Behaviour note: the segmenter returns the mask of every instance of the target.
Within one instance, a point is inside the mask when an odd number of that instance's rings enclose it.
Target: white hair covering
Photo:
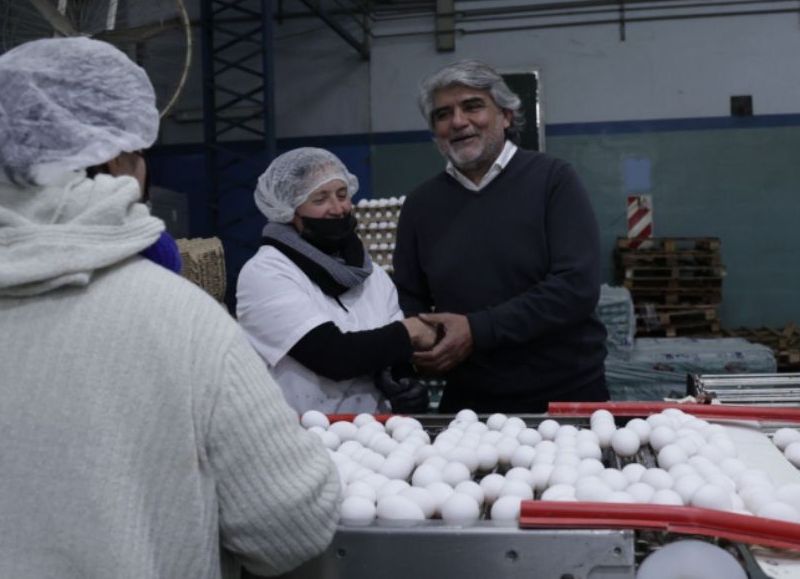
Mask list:
[[[288,223],[292,221],[296,208],[306,201],[311,193],[321,186],[333,180],[340,179],[346,184],[350,199],[358,190],[358,180],[334,154],[324,149],[306,147],[292,150],[275,158],[264,173],[259,177],[254,196],[256,205],[269,221],[275,223]]]
[[[45,185],[55,182],[66,173],[105,163],[122,153],[148,148],[156,140],[159,122],[153,87],[145,72],[118,49],[105,42],[79,37],[44,39],[25,43],[0,56],[0,181],[29,185]]]

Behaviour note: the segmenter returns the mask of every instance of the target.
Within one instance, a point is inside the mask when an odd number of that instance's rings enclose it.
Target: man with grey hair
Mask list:
[[[413,356],[418,369],[446,377],[447,383],[439,410],[448,414],[468,407],[480,412],[545,412],[549,401],[600,401],[608,399],[604,373],[606,331],[594,312],[599,295],[599,233],[588,195],[573,169],[565,162],[537,152],[519,149],[514,142],[521,127],[521,102],[492,67],[476,61],[461,61],[439,70],[421,83],[419,103],[439,150],[447,160],[447,168],[409,194],[401,214],[394,257],[394,278],[405,315],[416,315],[441,327],[444,336],[434,349]]]

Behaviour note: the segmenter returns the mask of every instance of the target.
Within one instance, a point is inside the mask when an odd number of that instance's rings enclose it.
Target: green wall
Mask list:
[[[573,163],[590,192],[600,226],[605,280],[612,281],[612,254],[615,237],[626,235],[626,189],[630,184],[625,175],[626,159],[637,159],[649,168],[650,189],[639,192],[652,194],[655,236],[671,237],[719,237],[722,241],[722,257],[728,273],[723,285],[722,321],[724,327],[782,326],[792,320],[800,323],[800,126],[773,127],[546,136],[547,152]],[[372,145],[372,189],[374,197],[402,195],[441,169],[444,163],[431,142]]]

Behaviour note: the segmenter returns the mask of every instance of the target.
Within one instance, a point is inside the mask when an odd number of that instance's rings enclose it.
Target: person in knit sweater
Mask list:
[[[597,401],[609,399],[604,377],[605,329],[594,313],[600,290],[598,230],[587,193],[570,165],[544,154],[520,149],[512,142],[521,124],[520,100],[491,67],[477,61],[463,61],[444,68],[427,78],[420,88],[420,107],[433,133],[436,145],[448,161],[446,170],[417,188],[408,196],[401,213],[394,256],[394,279],[405,315],[415,315],[444,327],[445,337],[432,350],[414,355],[417,368],[444,375],[447,382],[439,408],[445,414],[467,408],[482,412],[544,412],[550,400]]]
[[[282,574],[325,550],[332,538],[338,517],[340,486],[336,469],[318,438],[304,430],[235,321],[200,288],[138,254],[155,243],[165,226],[140,203],[141,186],[133,177],[101,174],[89,179],[84,169],[151,145],[157,135],[158,117],[152,85],[143,71],[112,45],[84,38],[40,39],[0,55],[0,275],[0,434],[0,577],[20,579],[158,579],[235,577],[245,568],[256,575]]]

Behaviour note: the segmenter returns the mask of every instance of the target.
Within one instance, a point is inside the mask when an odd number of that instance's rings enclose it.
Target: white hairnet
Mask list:
[[[29,42],[0,55],[0,179],[21,184],[49,184],[65,173],[104,163],[123,153],[148,148],[156,140],[159,121],[153,88],[144,70],[132,62],[124,53],[107,43],[86,38],[54,38]]]
[[[321,186],[336,179],[341,179],[346,185],[350,199],[358,190],[358,180],[333,153],[323,149],[306,147],[292,150],[275,158],[264,173],[259,178],[254,195],[256,204],[261,212],[273,223],[287,223],[292,220],[296,208],[306,201],[311,193]]]

